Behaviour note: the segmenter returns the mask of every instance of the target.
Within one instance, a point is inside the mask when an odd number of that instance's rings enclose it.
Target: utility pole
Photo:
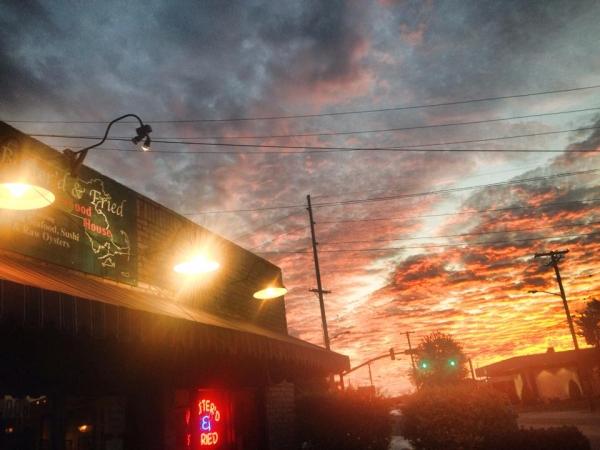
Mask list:
[[[535,253],[534,258],[549,257],[550,260],[547,266],[553,266],[555,273],[557,282],[559,286],[561,296],[573,342],[576,358],[577,369],[584,393],[586,394],[589,404],[590,410],[594,411],[595,407],[591,387],[587,383],[589,380],[587,370],[583,367],[582,358],[569,308],[566,297],[559,268],[559,263],[569,251],[567,248],[567,250],[557,251],[552,251],[544,253]]]
[[[471,358],[468,358],[468,361],[472,378],[475,382],[476,380],[476,378]]]
[[[411,331],[406,331],[408,332],[405,332],[407,340],[409,350],[410,354],[411,362],[413,371],[416,370],[416,367],[413,354],[412,349],[410,338],[410,334],[411,334],[415,333]]]
[[[563,259],[565,254],[569,252],[569,250],[564,250],[560,251],[552,251],[545,253],[536,253],[534,257],[536,258],[545,257],[549,257],[550,260],[547,266],[552,266],[555,272],[556,278],[560,291],[560,295],[562,299],[565,311],[575,350],[578,351],[579,347],[572,319],[563,286],[559,268],[559,262]]]
[[[315,269],[317,285],[316,293],[318,294],[321,314],[323,332],[325,348],[330,351],[330,342],[329,338],[323,294],[327,292],[324,291],[322,286],[320,270],[317,247],[318,244],[316,239],[315,230],[315,223],[313,218],[313,214],[310,195],[307,195],[307,200],[311,234]]]

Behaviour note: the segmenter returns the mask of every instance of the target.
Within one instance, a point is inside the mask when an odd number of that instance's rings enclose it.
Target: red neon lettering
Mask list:
[[[211,433],[202,433],[201,436],[200,442],[201,446],[210,446],[218,444],[219,436],[217,432],[213,432]]]

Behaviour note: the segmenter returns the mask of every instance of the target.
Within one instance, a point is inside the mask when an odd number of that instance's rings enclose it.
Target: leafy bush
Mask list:
[[[331,392],[306,395],[297,399],[297,408],[296,415],[298,423],[298,436],[303,448],[318,450],[384,450],[388,448],[391,437],[391,424],[388,407],[383,399],[376,396],[370,396],[358,391],[349,390],[344,392]]]
[[[590,441],[575,427],[569,426],[542,429],[521,429],[502,437],[502,440],[490,444],[486,449],[493,450],[563,450],[567,449],[572,450],[590,450]]]
[[[518,431],[517,416],[506,397],[494,389],[468,384],[425,388],[410,397],[402,408],[401,433],[413,446],[416,450],[460,449],[464,450],[487,449],[490,442],[499,442],[504,436]]]

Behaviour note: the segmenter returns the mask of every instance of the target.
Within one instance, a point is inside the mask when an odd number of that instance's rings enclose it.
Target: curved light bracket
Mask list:
[[[95,144],[77,151],[66,149],[62,153],[68,158],[70,165],[70,171],[72,176],[77,176],[80,168],[86,156],[88,151],[101,145],[106,141],[110,130],[113,124],[129,117],[136,118],[140,125],[136,130],[136,136],[132,138],[132,142],[137,145],[140,142],[145,139],[142,149],[145,151],[149,151],[151,141],[149,135],[152,131],[151,125],[144,124],[140,117],[135,114],[126,114],[115,119],[110,122],[107,127],[104,135],[101,141]]]

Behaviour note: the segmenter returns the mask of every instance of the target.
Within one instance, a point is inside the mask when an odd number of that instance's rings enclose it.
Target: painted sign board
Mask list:
[[[0,247],[62,266],[132,285],[137,284],[136,231],[136,197],[133,191],[83,165],[77,177],[71,176],[66,158],[59,153],[0,122],[0,172],[9,172],[26,164],[55,193],[56,199],[52,205],[37,210],[23,211],[0,210]]]

